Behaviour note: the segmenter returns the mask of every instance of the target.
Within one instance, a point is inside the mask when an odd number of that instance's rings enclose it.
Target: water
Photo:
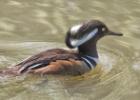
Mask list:
[[[2,68],[13,65],[19,62],[25,58],[43,50],[49,49],[51,48],[62,47],[66,48],[64,41],[65,34],[69,27],[85,20],[92,19],[97,19],[101,20],[107,24],[110,29],[124,33],[124,37],[106,37],[98,43],[98,47],[100,58],[100,63],[98,67],[92,72],[86,74],[82,76],[73,77],[65,76],[64,77],[58,76],[30,76],[32,75],[7,78],[8,77],[0,77],[0,100],[139,100],[140,96],[140,86],[139,88],[140,80],[140,16],[140,0],[0,0],[0,67]]]

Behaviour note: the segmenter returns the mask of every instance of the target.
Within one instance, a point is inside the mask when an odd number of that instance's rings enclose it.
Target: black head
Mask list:
[[[79,47],[80,46],[88,42],[95,42],[100,39],[100,38],[105,36],[108,35],[122,36],[122,34],[121,33],[117,33],[110,31],[104,23],[98,20],[91,20],[86,22],[85,22],[81,24],[73,26],[74,27],[71,27],[67,33],[66,38],[66,45],[71,48]]]

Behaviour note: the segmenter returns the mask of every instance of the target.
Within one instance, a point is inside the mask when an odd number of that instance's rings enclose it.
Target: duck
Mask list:
[[[97,48],[97,44],[98,40],[99,40],[105,36],[113,35],[114,36],[122,36],[123,34],[118,32],[114,32],[109,29],[102,21],[96,20],[89,20],[73,26],[69,28],[66,34],[65,41],[66,45],[69,49],[67,50],[59,48],[50,49],[45,51],[43,51],[30,57],[27,59],[17,64],[11,68],[9,68],[5,70],[1,70],[0,73],[8,74],[21,75],[26,73],[31,74],[36,74],[45,75],[52,74],[71,75],[81,75],[92,70],[94,70],[99,61],[99,58]]]

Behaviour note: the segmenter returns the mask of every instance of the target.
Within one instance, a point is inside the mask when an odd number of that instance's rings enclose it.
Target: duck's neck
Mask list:
[[[78,49],[80,54],[83,55],[85,55],[93,57],[98,59],[98,58],[97,45],[96,47],[97,42],[94,42],[90,43],[86,43],[80,46],[79,47]]]

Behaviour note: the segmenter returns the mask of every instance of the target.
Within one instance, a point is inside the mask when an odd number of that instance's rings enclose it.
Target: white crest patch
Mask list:
[[[81,28],[82,24],[80,24],[78,25],[73,26],[70,30],[71,32],[72,35],[73,33],[73,35],[77,33],[80,28]]]
[[[71,39],[71,45],[74,47],[76,47],[79,40],[73,39]]]
[[[84,35],[81,39],[77,40],[79,39],[71,39],[71,45],[74,47],[80,46],[81,45],[89,40],[95,36],[98,32],[98,28],[95,28],[94,30],[86,35]]]

